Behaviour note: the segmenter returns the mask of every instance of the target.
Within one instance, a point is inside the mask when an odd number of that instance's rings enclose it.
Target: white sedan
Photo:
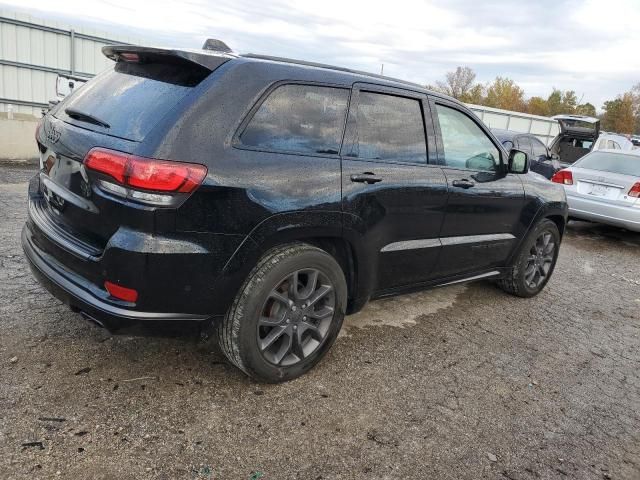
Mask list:
[[[621,227],[630,230],[640,232],[640,155],[634,151],[608,150],[596,150],[586,155],[577,161],[570,167],[556,172],[552,178],[553,182],[563,184],[567,197],[570,217]]]

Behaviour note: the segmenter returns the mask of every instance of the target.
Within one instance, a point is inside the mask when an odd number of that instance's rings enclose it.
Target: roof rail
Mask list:
[[[272,61],[321,68],[344,72],[366,76],[385,80],[389,81],[414,87],[418,87],[424,90],[426,86],[404,80],[368,72],[351,69],[343,67],[339,67],[331,65],[319,63],[280,57],[248,53],[239,55],[240,57]]]

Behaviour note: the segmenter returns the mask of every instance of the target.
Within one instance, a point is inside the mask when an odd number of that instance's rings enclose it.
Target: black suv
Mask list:
[[[22,233],[22,245],[36,278],[55,296],[94,321],[114,331],[137,324],[177,323],[212,328],[229,360],[246,373],[262,381],[277,382],[297,377],[319,362],[335,340],[345,316],[361,309],[368,300],[418,289],[478,279],[494,279],[505,291],[525,298],[538,294],[552,275],[568,213],[562,186],[530,181],[526,155],[516,150],[506,151],[480,120],[459,102],[407,82],[344,69],[286,59],[210,51],[189,51],[113,45],[102,50],[116,64],[80,88],[45,115],[36,133],[43,168],[29,185],[29,217]]]

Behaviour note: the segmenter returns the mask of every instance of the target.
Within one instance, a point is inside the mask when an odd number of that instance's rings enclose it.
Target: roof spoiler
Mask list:
[[[148,59],[159,60],[163,57],[171,57],[199,65],[212,71],[224,63],[237,56],[228,52],[224,52],[220,50],[201,50],[175,49],[126,45],[107,45],[102,48],[102,53],[108,58],[115,61],[131,61],[132,55],[139,59],[135,61],[143,62]],[[131,57],[125,54],[131,54]]]

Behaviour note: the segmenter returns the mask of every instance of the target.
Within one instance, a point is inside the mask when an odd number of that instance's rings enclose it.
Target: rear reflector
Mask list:
[[[110,176],[119,183],[137,189],[176,193],[189,193],[196,189],[203,181],[207,173],[207,168],[203,165],[145,158],[102,148],[93,148],[87,155],[84,161],[85,168]]]
[[[566,185],[573,185],[573,179],[571,171],[567,170],[561,170],[556,172],[551,179],[552,182],[558,183]]]
[[[104,284],[105,288],[112,297],[129,302],[135,303],[138,297],[138,292],[134,289],[124,287],[108,281],[105,281]]]
[[[628,196],[636,198],[640,198],[640,182],[636,182],[629,191],[628,194]]]

